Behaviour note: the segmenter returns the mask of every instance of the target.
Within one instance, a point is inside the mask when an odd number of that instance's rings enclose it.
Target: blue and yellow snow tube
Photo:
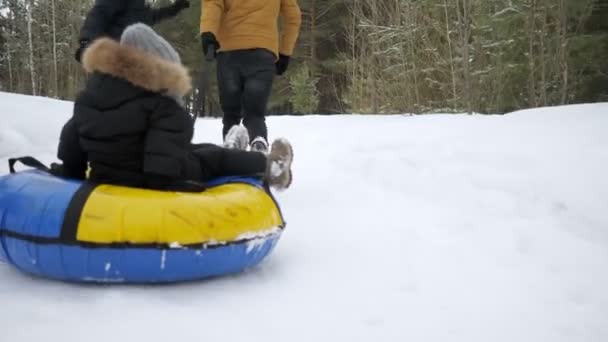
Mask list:
[[[29,170],[0,177],[0,261],[5,261],[28,273],[59,280],[84,282],[149,283],[175,282],[198,279],[238,272],[257,264],[269,254],[277,242],[285,225],[277,203],[259,180],[251,178],[227,178],[216,182],[203,192],[197,193],[166,192],[107,185],[93,185],[89,183],[58,178],[37,170]]]

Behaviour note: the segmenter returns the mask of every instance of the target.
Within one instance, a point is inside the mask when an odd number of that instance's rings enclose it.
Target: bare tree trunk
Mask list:
[[[30,74],[32,90],[32,95],[37,95],[36,88],[36,75],[34,61],[34,51],[32,37],[32,10],[33,4],[32,0],[30,0],[26,6],[27,32],[28,34],[29,50]]]
[[[546,71],[545,48],[545,36],[548,32],[547,15],[547,10],[546,6],[542,6],[542,28],[540,34],[540,49],[541,79],[540,88],[541,106],[548,106],[547,97],[547,88]]]
[[[452,44],[449,23],[450,21],[448,13],[448,1],[444,0],[444,11],[446,26],[446,37],[448,44],[448,48],[450,63],[452,89],[453,99],[457,99],[457,94],[456,73],[454,63]]]
[[[535,54],[534,45],[536,37],[536,16],[537,0],[530,0],[530,8],[528,18],[528,42],[529,40],[528,49],[528,64],[529,68],[528,73],[528,87],[529,105],[532,107],[537,107],[538,105],[536,87],[536,79]],[[544,63],[541,58],[541,63]]]
[[[419,87],[418,76],[419,70],[416,62],[414,42],[413,39],[409,39],[408,43],[410,55],[412,58],[413,86],[415,102],[414,107],[414,112],[417,113],[421,103]],[[408,2],[408,27],[414,27],[415,22],[415,14],[411,2]]]
[[[471,30],[470,19],[469,0],[457,0],[457,12],[460,29],[460,33],[463,55],[463,69],[465,85],[465,99],[466,109],[468,113],[472,113],[471,99],[472,95],[471,83],[470,60],[470,48],[469,43]]]
[[[52,26],[53,60],[54,82],[54,96],[59,97],[58,73],[57,49],[57,41],[56,20],[56,16],[55,0],[51,0],[51,4]]]
[[[561,71],[562,81],[560,93],[560,104],[566,104],[567,100],[569,76],[569,69],[567,55],[568,48],[567,27],[567,20],[565,4],[565,0],[559,0],[559,56]]]
[[[7,59],[7,63],[9,76],[9,84],[8,91],[14,91],[13,86],[13,73],[11,49],[12,49],[12,39],[14,32],[14,20],[12,15],[7,19],[9,20],[8,29],[9,31],[6,38]]]
[[[351,89],[350,94],[350,102],[351,109],[360,108],[360,94],[358,91],[358,58],[359,56],[357,48],[357,14],[358,10],[359,0],[353,0],[353,4],[351,10],[351,21],[350,30],[348,33],[349,36],[350,50],[351,55],[350,60],[350,65],[351,69],[350,78]]]
[[[316,40],[315,36],[316,32],[316,0],[311,0],[310,17],[310,46],[311,70],[316,71]]]
[[[371,78],[371,86],[369,90],[371,92],[372,110],[373,113],[378,113],[378,101],[379,103],[378,94],[378,75],[379,77],[378,69],[378,65],[376,57],[375,57],[378,50],[378,45],[373,39],[370,43],[371,47],[370,55],[368,63],[368,67],[371,72],[369,74]],[[379,20],[378,2],[370,2],[371,8],[371,21],[374,26],[379,24]]]
[[[9,45],[7,53],[7,60],[9,76],[9,86],[8,90],[11,91],[13,91],[13,76],[12,63],[12,59],[10,49],[10,45]]]

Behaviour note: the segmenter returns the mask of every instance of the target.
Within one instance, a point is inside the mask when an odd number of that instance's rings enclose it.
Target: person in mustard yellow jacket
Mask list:
[[[286,71],[298,37],[301,23],[301,13],[297,0],[203,0],[200,28],[203,52],[205,56],[210,47],[214,46],[217,52],[217,73],[220,101],[223,112],[223,135],[225,140],[231,128],[240,124],[241,120],[248,131],[252,150],[266,152],[268,148],[265,118],[267,104],[271,92],[274,74],[281,75]],[[279,18],[282,18],[282,29],[279,33]]]

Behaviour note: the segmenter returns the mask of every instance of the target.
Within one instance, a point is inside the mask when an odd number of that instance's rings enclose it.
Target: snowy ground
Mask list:
[[[270,134],[290,137],[296,151],[293,188],[277,195],[289,224],[276,250],[261,266],[236,276],[173,286],[82,286],[37,279],[22,274],[5,265],[0,266],[0,341],[177,341],[191,337],[199,341],[560,341],[608,341],[608,103],[523,111],[503,116],[435,115],[429,116],[325,116],[269,118]],[[6,157],[28,154],[48,162],[53,161],[60,128],[71,112],[71,103],[0,93],[0,173],[6,173]],[[195,141],[220,142],[220,121],[199,119]]]

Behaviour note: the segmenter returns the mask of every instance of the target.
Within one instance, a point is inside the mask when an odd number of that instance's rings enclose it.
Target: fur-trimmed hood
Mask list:
[[[174,94],[180,96],[186,95],[191,89],[192,81],[187,69],[182,65],[169,62],[131,47],[121,45],[117,42],[108,38],[100,38],[91,44],[84,52],[82,62],[84,68],[88,73],[99,72],[127,80],[134,85],[153,92]]]

